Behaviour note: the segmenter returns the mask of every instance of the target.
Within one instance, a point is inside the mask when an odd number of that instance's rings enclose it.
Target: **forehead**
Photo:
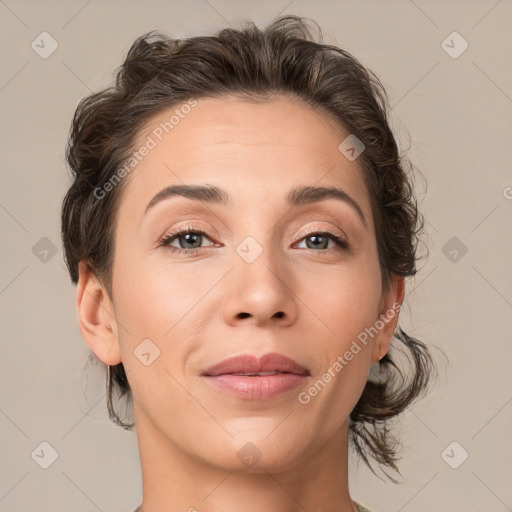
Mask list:
[[[141,215],[148,201],[164,186],[172,184],[203,184],[207,182],[249,196],[260,194],[259,199],[268,201],[272,197],[284,196],[293,185],[340,186],[356,199],[367,214],[370,208],[360,163],[346,158],[339,150],[339,144],[350,134],[328,114],[295,98],[277,96],[268,101],[255,103],[233,97],[196,99],[194,104],[186,101],[160,112],[149,120],[139,132],[135,147],[151,146],[129,177],[123,201],[131,202]]]
[[[299,146],[310,155],[328,161],[328,157],[322,158],[328,144],[336,150],[339,143],[348,133],[327,114],[294,97],[274,96],[272,100],[253,102],[231,96],[220,98],[202,98],[194,100],[195,106],[190,107],[190,102],[182,102],[153,116],[139,131],[136,147],[140,147],[150,136],[157,145],[146,160],[159,156],[166,152],[178,150],[180,158],[193,159],[195,155],[199,155],[202,149],[212,145],[230,145],[241,144],[254,147],[278,145],[284,149]]]

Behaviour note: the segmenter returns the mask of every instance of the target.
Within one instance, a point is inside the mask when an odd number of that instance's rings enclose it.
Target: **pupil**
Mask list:
[[[200,245],[201,244],[197,245],[197,238],[198,240],[201,235],[191,234],[190,233],[184,235],[185,241],[185,243],[189,243],[193,244],[193,248],[200,246]],[[193,238],[195,237],[196,239],[196,245],[194,245],[194,243]],[[191,239],[192,237],[192,241]]]
[[[326,248],[325,243],[326,240],[327,242],[327,238],[322,236],[319,236],[313,235],[309,237],[308,236],[309,240],[313,240],[314,247],[317,247],[322,244],[322,248]],[[324,242],[323,246],[322,243],[322,242]],[[317,242],[320,241],[320,243]]]

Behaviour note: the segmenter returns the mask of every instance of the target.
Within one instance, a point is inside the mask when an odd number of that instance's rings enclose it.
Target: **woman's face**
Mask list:
[[[254,104],[235,99],[200,99],[169,128],[169,118],[179,106],[156,116],[139,135],[138,149],[152,139],[151,148],[128,177],[118,210],[113,271],[113,306],[120,361],[124,364],[132,391],[138,431],[154,437],[174,454],[178,451],[217,467],[240,470],[247,454],[261,458],[256,468],[289,469],[316,452],[340,432],[364,389],[370,365],[385,354],[396,323],[396,315],[364,343],[357,340],[403,297],[402,280],[393,281],[390,291],[383,295],[370,202],[359,159],[350,160],[337,148],[348,135],[319,112],[298,101],[279,97],[270,102]],[[270,353],[281,353],[306,369],[306,376],[255,376],[215,378],[203,375],[208,368],[230,357],[241,355],[261,356]],[[200,200],[175,194],[153,198],[172,185],[211,187],[221,191],[222,203],[205,194]],[[300,201],[290,202],[292,192],[303,187],[331,187],[343,190],[347,198],[294,193]],[[164,246],[160,240],[179,227],[192,233],[168,239]],[[230,382],[239,392],[221,389],[222,382]],[[347,245],[335,243],[338,235]],[[343,356],[352,349],[352,358]]]

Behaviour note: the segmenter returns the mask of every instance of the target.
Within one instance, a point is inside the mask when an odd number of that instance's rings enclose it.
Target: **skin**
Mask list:
[[[348,348],[364,329],[372,325],[404,297],[404,279],[394,275],[388,290],[383,292],[369,197],[363,181],[360,160],[349,161],[337,148],[348,133],[323,114],[296,99],[277,96],[267,103],[255,104],[231,97],[198,100],[198,104],[142,161],[129,177],[118,209],[111,300],[100,280],[81,262],[77,301],[80,329],[87,344],[101,361],[112,366],[123,361],[132,391],[143,482],[143,512],[157,512],[162,510],[303,512],[355,510],[348,490],[348,418],[365,386],[370,366],[386,354],[399,316],[386,320],[378,333],[306,406],[297,400],[298,393],[308,389]],[[201,371],[235,354],[260,354],[276,351],[306,366],[311,374],[304,386],[271,400],[242,400],[215,390],[199,375]],[[154,195],[169,184],[185,184],[214,184],[229,193],[231,205],[210,204],[178,196],[159,203],[144,216],[144,210]],[[284,201],[287,190],[299,185],[336,186],[346,191],[360,206],[368,223],[367,229],[350,204],[334,199],[292,208]],[[191,224],[207,231],[198,252],[178,254],[156,244],[170,229]],[[348,238],[350,250],[339,249],[332,240],[316,249],[308,236],[328,228]],[[264,252],[250,264],[236,253],[236,248],[247,236],[253,236]],[[161,353],[148,367],[133,354],[144,339],[150,339]],[[261,458],[252,468],[243,464],[236,453],[250,442],[261,452]],[[159,123],[168,120],[174,109],[160,113],[139,134],[140,145]],[[171,243],[177,248],[190,248],[183,236]]]

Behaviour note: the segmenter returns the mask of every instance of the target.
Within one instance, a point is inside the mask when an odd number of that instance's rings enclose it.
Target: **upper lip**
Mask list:
[[[276,371],[284,373],[292,373],[300,375],[309,375],[309,371],[294,360],[278,353],[268,353],[260,357],[252,355],[240,355],[226,359],[218,363],[203,371],[200,375],[207,376],[216,376],[224,374],[241,373],[255,373],[271,371]]]

